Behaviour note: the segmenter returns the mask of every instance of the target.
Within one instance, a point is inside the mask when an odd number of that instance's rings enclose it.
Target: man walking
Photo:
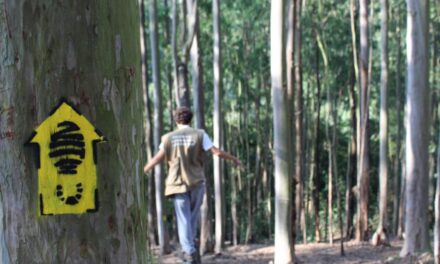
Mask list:
[[[173,198],[177,222],[179,240],[184,254],[183,263],[187,263],[196,264],[201,263],[198,250],[195,243],[200,217],[200,209],[205,191],[205,177],[204,172],[205,152],[209,150],[212,154],[231,161],[238,166],[241,164],[240,160],[232,155],[215,147],[209,137],[204,130],[195,129],[189,126],[192,119],[193,115],[190,109],[186,107],[180,107],[175,110],[174,115],[174,120],[177,124],[177,129],[163,136],[159,150],[156,154],[144,167],[144,172],[147,173],[164,159],[168,162],[169,167],[168,171],[168,175],[165,182],[165,196]]]

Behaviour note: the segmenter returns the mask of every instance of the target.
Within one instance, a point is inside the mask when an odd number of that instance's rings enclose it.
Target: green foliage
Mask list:
[[[268,170],[268,179],[272,178],[272,122],[270,89],[269,32],[270,1],[260,0],[245,0],[241,1],[221,1],[222,64],[223,84],[222,108],[225,120],[226,142],[227,149],[240,157],[246,169],[241,175],[241,189],[237,190],[237,195],[232,201],[230,176],[224,178],[227,207],[227,222],[231,222],[230,204],[235,201],[239,215],[241,242],[244,238],[247,225],[247,207],[249,203],[246,191],[249,184],[254,184],[255,179],[261,180],[263,165]],[[304,1],[301,18],[302,34],[302,63],[305,147],[304,151],[305,163],[305,196],[309,197],[311,191],[307,188],[312,169],[315,138],[320,137],[319,149],[320,153],[318,176],[323,184],[320,195],[321,223],[325,222],[325,210],[327,206],[328,157],[327,126],[331,129],[334,124],[328,119],[328,111],[330,104],[335,108],[337,121],[336,130],[336,158],[338,173],[334,179],[340,189],[343,209],[345,201],[347,165],[349,157],[348,148],[352,136],[349,89],[353,79],[356,90],[356,101],[359,100],[357,83],[354,78],[352,42],[350,19],[350,1],[322,0]],[[406,16],[404,0],[390,2],[389,41],[389,91],[388,96],[389,112],[389,159],[394,162],[395,157],[403,158],[401,153],[396,153],[398,144],[403,144],[397,141],[397,124],[403,120],[403,114],[396,109],[398,99],[404,105],[405,72],[405,30]],[[379,1],[373,1],[374,16],[370,18],[371,30],[372,59],[370,89],[370,120],[369,124],[370,146],[370,215],[373,222],[377,209],[379,150],[379,113],[380,53],[379,44],[380,38]],[[212,4],[210,0],[197,1],[200,25],[200,47],[204,72],[206,130],[210,133],[212,125],[213,97],[213,71]],[[165,8],[163,0],[158,2],[162,79],[168,80],[172,68],[170,40],[166,33],[166,26],[171,26],[171,10]],[[267,199],[260,198],[254,209],[254,237],[257,241],[264,240],[270,237],[272,221],[267,221],[268,207]],[[431,45],[438,43],[439,33],[435,28],[440,24],[438,6],[431,9],[433,35]],[[307,212],[307,240],[314,240],[313,216]],[[318,135],[314,135],[317,101],[320,101],[320,128]],[[172,96],[168,81],[162,81],[164,100],[168,101]],[[257,191],[251,186],[252,193],[269,193],[273,198],[273,187],[269,179],[268,189]],[[440,77],[438,67],[431,80],[433,87],[438,87]],[[401,69],[397,69],[398,46],[402,48],[400,56]],[[435,155],[437,144],[434,140],[430,147],[431,154]],[[390,163],[389,167],[391,178],[398,177]],[[256,164],[258,145],[261,149],[260,163]],[[321,85],[321,94],[317,97],[318,77]],[[318,49],[318,36],[322,42],[322,49]],[[172,129],[166,121],[165,131]],[[328,61],[327,68],[324,62],[324,54]],[[433,132],[436,141],[439,132]],[[400,21],[397,20],[398,9],[400,13]],[[164,110],[166,120],[169,111]],[[334,211],[334,216],[336,221],[338,212]],[[357,16],[356,28],[360,27]],[[399,25],[401,32],[395,31]],[[258,189],[263,187],[260,181]],[[255,169],[260,168],[259,175]],[[336,209],[336,194],[334,200]],[[191,84],[190,73],[188,80]],[[397,87],[398,80],[401,86]],[[227,174],[234,173],[228,170]]]

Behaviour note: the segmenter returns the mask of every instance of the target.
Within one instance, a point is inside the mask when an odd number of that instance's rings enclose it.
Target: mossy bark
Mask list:
[[[143,140],[143,104],[140,78],[139,15],[137,1],[106,1],[0,0],[0,182],[1,186],[0,207],[0,256],[2,263],[147,263],[146,226],[144,222],[146,215],[145,179],[142,173],[142,165],[144,161]],[[82,114],[106,136],[109,142],[98,145],[98,186],[100,207],[96,213],[76,215],[38,216],[37,170],[34,160],[36,156],[33,150],[23,145],[37,126],[44,120],[62,97],[77,107]]]

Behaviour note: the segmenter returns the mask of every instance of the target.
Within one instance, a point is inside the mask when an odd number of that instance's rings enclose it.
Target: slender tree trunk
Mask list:
[[[377,229],[373,237],[373,245],[388,244],[388,235],[386,230],[388,230],[387,211],[387,193],[388,171],[388,104],[387,100],[388,82],[388,0],[380,0],[381,8],[381,71],[380,98],[380,154],[379,177],[380,188],[379,189],[379,221]]]
[[[296,96],[295,97],[296,102],[295,105],[296,108],[295,113],[295,130],[296,142],[295,147],[296,151],[295,158],[296,163],[295,168],[295,178],[297,183],[295,192],[296,218],[296,229],[298,233],[300,230],[300,225],[298,220],[304,208],[303,204],[304,168],[304,143],[303,128],[304,130],[303,121],[304,112],[303,105],[303,97],[302,74],[302,33],[301,24],[302,4],[302,0],[295,0],[296,9],[295,30],[295,56],[294,56]]]
[[[437,177],[436,191],[435,195],[434,208],[435,212],[434,233],[434,260],[436,264],[440,264],[440,177]],[[439,135],[438,141],[437,160],[437,175],[440,175],[440,133]]]
[[[369,171],[369,159],[368,155],[369,151],[369,135],[368,131],[369,107],[368,66],[369,54],[368,25],[368,0],[360,0],[360,70],[360,133],[358,156],[358,179],[357,183],[358,197],[358,208],[356,234],[356,241],[363,241],[368,239],[368,205]]]
[[[335,159],[334,147],[332,138],[334,137],[330,133],[330,126],[334,126],[334,119],[332,118],[333,114],[333,101],[332,94],[329,87],[327,87],[327,98],[328,102],[327,115],[327,120],[326,129],[328,149],[328,205],[327,209],[328,213],[328,223],[329,237],[328,235],[330,245],[333,245],[333,188],[334,168],[334,164],[333,159]]]
[[[64,2],[16,0],[14,1],[0,1],[0,180],[1,189],[0,206],[0,260],[1,264],[18,263],[146,263],[148,258],[146,225],[147,207],[145,178],[142,174],[142,164],[145,160],[143,114],[145,109],[142,101],[139,34],[139,9],[136,1],[113,1],[110,9],[106,1],[84,1]],[[49,115],[63,97],[73,105],[92,124],[101,130],[108,142],[96,145],[96,188],[99,192],[97,212],[78,215],[39,215],[41,203],[37,186],[39,181],[36,160],[43,146],[37,151],[23,145],[33,132]],[[85,158],[93,158],[91,152],[85,152]],[[42,156],[50,166],[53,160]],[[91,187],[84,184],[84,193]],[[79,207],[84,197],[77,199]],[[95,32],[99,24],[99,35]],[[65,176],[59,177],[77,177],[77,175]]]
[[[156,0],[151,0],[150,3],[149,13],[150,17],[150,38],[152,57],[152,65],[154,89],[154,132],[153,130],[154,146],[155,152],[159,151],[159,146],[161,141],[163,117],[162,116],[162,98],[160,77],[158,39],[156,5]],[[160,248],[160,254],[162,255],[168,252],[169,250],[165,225],[163,220],[164,212],[163,199],[164,201],[163,190],[163,174],[162,165],[157,165],[154,170],[155,185],[156,195],[155,194],[156,202],[156,207],[158,235]]]
[[[356,163],[357,141],[357,128],[356,107],[355,84],[356,80],[355,73],[355,68],[353,64],[350,76],[350,81],[349,94],[350,102],[351,124],[351,133],[352,131],[351,141],[349,144],[348,164],[346,180],[346,205],[345,209],[346,217],[346,224],[345,235],[346,239],[351,239],[354,233],[353,230],[353,219],[355,204],[353,189],[355,187],[357,162]]]
[[[406,153],[406,171],[407,175],[406,190],[406,194],[405,241],[401,252],[401,256],[412,256],[418,252],[429,251],[429,239],[427,215],[428,211],[428,151],[429,129],[428,122],[430,113],[429,109],[429,85],[428,80],[429,69],[428,56],[429,52],[428,45],[428,35],[429,5],[427,0],[407,0],[407,62],[408,66],[407,73],[407,95],[406,100],[407,110]]]
[[[231,192],[231,207],[232,229],[232,243],[234,246],[238,245],[238,234],[239,224],[237,210],[237,197],[238,199],[237,193],[236,172],[235,174],[234,172],[230,174]],[[232,139],[233,144],[233,148],[238,154],[238,145],[236,142],[236,138]],[[233,135],[234,133],[232,129],[230,125],[230,135]]]
[[[214,48],[214,59],[213,63],[214,75],[214,144],[218,147],[222,147],[221,137],[222,119],[221,100],[222,96],[221,65],[221,44],[220,21],[220,4],[219,0],[213,0],[213,4]],[[215,252],[219,254],[222,250],[224,237],[223,230],[224,225],[223,214],[223,206],[222,202],[223,198],[222,176],[220,157],[214,156],[214,174],[215,196]]]
[[[315,139],[314,164],[315,164],[313,182],[313,197],[315,224],[315,242],[321,242],[320,221],[320,214],[319,216],[320,208],[320,200],[321,180],[318,174],[320,170],[320,162],[319,164],[320,154],[320,119],[321,101],[320,99],[321,95],[320,66],[318,41],[316,39],[316,70],[317,94],[316,98],[317,102],[316,111],[316,118],[315,131],[314,135]]]
[[[295,50],[295,34],[296,4],[296,0],[291,0],[287,3],[288,5],[288,16],[286,28],[287,32],[286,41],[286,69],[287,91],[287,104],[291,104],[295,103],[294,98],[295,74],[294,70]],[[297,229],[296,224],[296,204],[295,202],[291,209],[292,238],[295,242],[296,238]],[[289,122],[294,128],[295,124],[295,115],[289,115]],[[298,183],[295,173],[292,183],[292,190],[296,189],[295,188]],[[295,139],[292,143],[298,140],[296,132],[295,135]],[[295,197],[292,193],[292,200],[295,201]],[[290,146],[290,148],[294,148],[295,143]],[[298,160],[292,160],[289,162],[294,162]]]
[[[144,0],[139,0],[141,24],[140,25],[140,34],[141,56],[142,83],[143,99],[145,106],[145,129],[145,141],[147,160],[150,160],[152,156],[152,151],[153,147],[151,143],[153,142],[152,131],[150,101],[148,90],[148,83],[147,44],[148,46],[146,19],[145,15],[147,11]],[[155,223],[154,225],[156,209],[155,208],[155,202],[154,195],[155,191],[154,186],[154,177],[148,177],[147,187],[148,201],[148,216],[147,220],[148,230],[149,230],[148,235],[149,245],[152,245],[156,243],[155,234]]]
[[[397,126],[396,147],[396,151],[394,163],[394,183],[393,190],[394,188],[393,211],[393,220],[394,234],[398,236],[399,222],[400,195],[402,182],[401,181],[402,176],[401,175],[401,155],[402,133],[402,105],[401,100],[402,96],[401,89],[401,44],[400,21],[400,7],[397,7],[396,12],[396,43],[397,47],[396,64],[396,112]]]
[[[291,226],[290,222],[291,218],[291,210],[292,202],[290,178],[291,172],[289,164],[291,157],[289,148],[290,144],[291,126],[288,120],[289,113],[286,98],[286,89],[283,88],[284,72],[284,55],[285,51],[283,47],[284,41],[284,1],[280,0],[275,0],[271,2],[271,23],[270,27],[271,47],[271,68],[272,90],[273,119],[274,131],[274,154],[275,170],[274,174],[275,184],[275,241],[274,264],[283,264],[293,262],[293,242],[291,239]]]

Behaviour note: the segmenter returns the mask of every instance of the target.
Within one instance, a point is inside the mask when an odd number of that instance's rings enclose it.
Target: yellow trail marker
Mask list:
[[[69,214],[81,214],[87,212],[98,211],[97,175],[96,168],[96,143],[100,142],[105,140],[99,131],[82,115],[66,102],[62,101],[49,117],[38,126],[28,143],[38,145],[38,184],[40,215]]]

